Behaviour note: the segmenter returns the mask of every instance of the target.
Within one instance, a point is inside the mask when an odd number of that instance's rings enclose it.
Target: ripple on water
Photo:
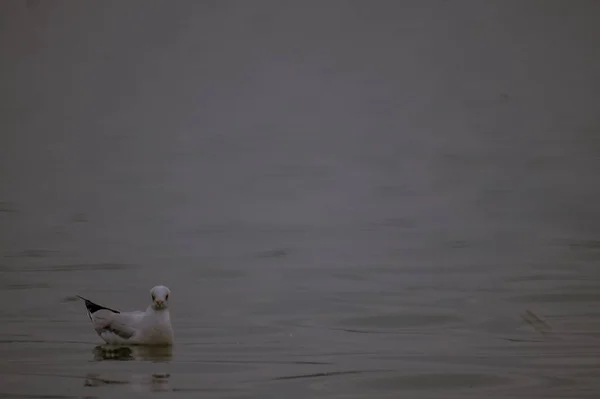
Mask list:
[[[169,346],[125,346],[99,345],[94,348],[93,353],[94,360],[98,361],[111,360],[125,361],[136,360],[141,360],[157,362],[164,362],[171,361],[173,356],[173,349]]]
[[[462,318],[456,315],[444,313],[403,313],[399,314],[387,314],[371,316],[346,318],[341,320],[338,324],[342,326],[353,327],[364,327],[388,329],[398,329],[418,327],[423,327],[452,324],[463,322]]]
[[[135,265],[118,263],[90,263],[86,264],[60,264],[42,265],[18,267],[12,266],[4,266],[0,267],[0,272],[9,273],[38,272],[73,272],[100,271],[123,270],[133,268]]]
[[[52,257],[60,252],[56,250],[46,249],[27,249],[16,253],[10,254],[5,255],[5,257],[10,258],[45,258]]]
[[[102,271],[119,270],[123,270],[128,269],[133,267],[133,265],[117,263],[92,263],[88,264],[66,264],[52,265],[45,267],[41,267],[33,269],[28,267],[27,271],[39,271],[58,272],[89,271]]]
[[[358,383],[371,389],[384,390],[430,390],[459,389],[463,388],[467,389],[499,386],[506,385],[511,383],[511,379],[503,376],[489,374],[467,373],[423,373],[425,374],[399,375],[372,379]]]
[[[5,290],[23,290],[38,289],[49,288],[50,286],[48,283],[34,282],[27,283],[23,282],[16,282],[4,281],[0,283],[0,289]]]
[[[588,292],[578,292],[556,293],[545,293],[515,296],[511,297],[511,301],[523,303],[578,303],[585,302],[596,303],[600,302],[600,293],[590,291]]]

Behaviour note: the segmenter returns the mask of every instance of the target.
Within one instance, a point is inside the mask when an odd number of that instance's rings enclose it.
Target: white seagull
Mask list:
[[[88,315],[96,332],[106,343],[116,345],[128,344],[137,345],[173,345],[173,330],[171,325],[168,304],[170,291],[167,287],[160,285],[151,289],[152,302],[145,311],[121,312],[96,304],[87,299],[77,295],[80,298],[84,300]]]

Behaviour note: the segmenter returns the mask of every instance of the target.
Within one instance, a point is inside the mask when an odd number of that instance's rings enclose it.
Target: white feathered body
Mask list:
[[[148,307],[146,311],[122,312],[102,306],[80,296],[85,302],[87,312],[96,332],[106,343],[118,345],[126,344],[141,345],[172,345],[174,340],[174,334],[172,329],[168,307],[168,302],[170,290],[163,286],[156,286],[151,291],[153,303]]]
[[[150,307],[144,312],[138,311],[117,313],[104,309],[97,311],[90,316],[95,330],[98,334],[107,344],[113,344],[171,345],[173,342],[173,331],[170,320],[169,309],[156,311]]]

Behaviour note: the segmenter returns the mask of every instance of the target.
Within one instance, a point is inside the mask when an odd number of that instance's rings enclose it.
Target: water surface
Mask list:
[[[0,198],[0,397],[123,397],[160,392],[164,397],[411,398],[592,398],[598,396],[600,333],[600,250],[599,121],[598,117],[600,57],[597,48],[599,6],[595,2],[517,1],[306,2],[294,5],[274,2],[11,2],[0,4],[1,85]],[[120,310],[144,309],[151,286],[169,285],[176,344],[172,349],[104,347],[92,329],[77,294]]]

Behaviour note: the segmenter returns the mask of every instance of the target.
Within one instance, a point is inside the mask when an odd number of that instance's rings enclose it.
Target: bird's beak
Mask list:
[[[162,307],[164,303],[162,300],[158,300],[157,299],[156,304],[158,307]]]

